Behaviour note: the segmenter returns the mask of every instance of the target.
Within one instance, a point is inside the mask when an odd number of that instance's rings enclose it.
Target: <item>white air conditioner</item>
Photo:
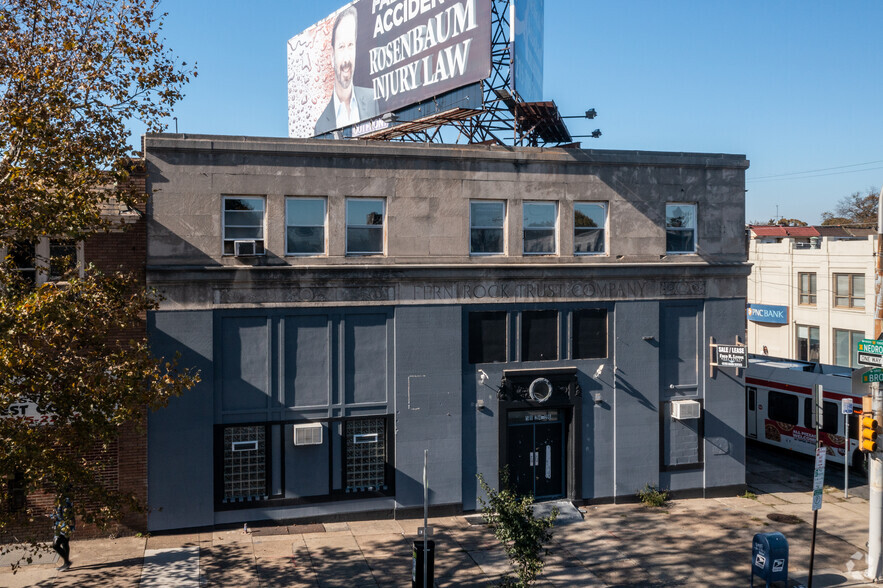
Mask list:
[[[313,423],[309,424],[303,424],[293,425],[294,431],[294,446],[321,445],[323,442],[323,427],[321,423]]]
[[[234,253],[236,257],[251,257],[259,255],[258,251],[257,242],[253,240],[238,240],[234,242]]]
[[[692,400],[677,400],[671,402],[671,417],[678,420],[699,419],[701,411],[701,406],[699,402]]]

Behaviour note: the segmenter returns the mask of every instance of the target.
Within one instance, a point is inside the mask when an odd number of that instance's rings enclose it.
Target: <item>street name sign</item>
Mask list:
[[[859,365],[863,365],[875,367],[883,367],[883,341],[877,340],[863,339],[857,345],[857,360]]]
[[[883,369],[876,368],[866,372],[862,374],[862,383],[872,383],[883,382]]]

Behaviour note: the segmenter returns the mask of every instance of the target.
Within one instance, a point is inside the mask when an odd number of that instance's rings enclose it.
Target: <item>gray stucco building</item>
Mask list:
[[[149,417],[148,460],[149,529],[158,530],[271,519],[320,518],[358,511],[402,511],[422,506],[423,450],[430,449],[431,504],[438,509],[476,509],[478,472],[493,482],[505,464],[517,488],[542,498],[565,497],[578,501],[629,499],[648,482],[685,494],[732,491],[744,485],[744,392],[735,369],[709,370],[709,340],[730,344],[744,335],[747,266],[744,245],[744,156],[736,155],[430,145],[151,134],[144,139],[149,191],[147,282],[165,296],[161,309],[148,316],[150,343],[158,355],[182,354],[181,363],[202,370],[199,386]]]

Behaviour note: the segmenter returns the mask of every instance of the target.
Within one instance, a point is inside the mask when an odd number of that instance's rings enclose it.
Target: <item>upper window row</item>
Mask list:
[[[263,197],[224,197],[223,224],[223,251],[225,255],[264,254],[264,230],[265,202]],[[324,198],[298,198],[286,198],[286,255],[323,255],[327,250],[327,204]],[[381,199],[354,199],[346,200],[346,254],[351,255],[375,255],[384,253],[385,200]],[[475,255],[505,255],[506,201],[472,201],[470,205],[470,254]],[[523,207],[523,254],[528,255],[553,255],[558,253],[558,204],[554,202],[524,202]],[[575,255],[605,254],[608,212],[606,203],[578,202],[573,205],[573,246]],[[696,249],[696,204],[666,204],[666,253],[694,253]]]
[[[65,279],[71,272],[76,271],[82,277],[84,266],[82,256],[83,252],[81,245],[72,240],[64,239],[50,239],[44,238],[35,242],[25,241],[16,241],[4,251],[0,250],[10,267],[27,283],[31,285],[37,285],[49,282],[57,282]]]
[[[322,198],[287,198],[286,203],[286,228],[285,255],[321,255],[327,251],[327,238],[326,233],[327,215],[326,200]],[[244,246],[248,248],[248,254],[264,254],[264,199],[260,197],[224,197],[223,245],[224,255],[242,255]],[[383,199],[348,199],[346,205],[346,252],[350,255],[374,255],[383,253],[384,233],[385,203]]]
[[[861,274],[848,274],[834,273],[833,277],[834,285],[834,307],[865,309],[865,276]],[[817,284],[816,273],[808,272],[799,272],[798,277],[798,292],[800,305],[815,305],[817,301]]]

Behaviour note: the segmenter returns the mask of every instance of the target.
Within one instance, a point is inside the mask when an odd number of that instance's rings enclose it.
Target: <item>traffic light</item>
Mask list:
[[[859,440],[861,452],[877,452],[877,430],[878,423],[870,414],[866,413],[861,417],[860,424],[860,431]]]

